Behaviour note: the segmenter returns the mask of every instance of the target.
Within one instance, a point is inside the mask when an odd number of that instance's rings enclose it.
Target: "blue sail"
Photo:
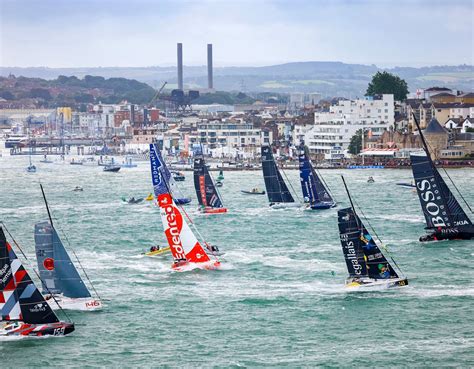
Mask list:
[[[47,222],[35,223],[35,247],[39,272],[42,281],[43,293],[63,294],[65,297],[74,298],[82,298],[91,297],[91,295],[70,258],[55,229]]]
[[[152,175],[159,176],[160,178],[163,176],[166,183],[162,183],[162,189],[157,193],[155,188],[155,197],[162,193],[166,193],[171,192],[176,204],[180,205],[189,203],[191,200],[183,195],[172,176],[172,175],[156,144],[150,144],[150,157],[152,164]],[[153,173],[153,166],[154,164],[156,171],[159,167],[159,172]]]
[[[304,201],[309,203],[312,209],[327,209],[335,206],[336,204],[326,187],[315,171],[309,159],[309,156],[307,152],[307,148],[305,147],[300,147],[299,160],[300,177]]]

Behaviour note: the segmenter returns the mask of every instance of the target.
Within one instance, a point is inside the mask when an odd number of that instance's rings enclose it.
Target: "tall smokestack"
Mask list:
[[[209,89],[213,89],[213,67],[212,48],[212,44],[208,44],[207,47],[207,56],[208,76],[208,87]]]
[[[177,52],[178,72],[178,89],[183,90],[183,62],[182,47],[182,43],[178,43],[177,46]]]

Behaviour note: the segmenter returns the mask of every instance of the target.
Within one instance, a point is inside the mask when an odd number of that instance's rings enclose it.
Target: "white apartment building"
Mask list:
[[[219,121],[204,121],[197,124],[197,134],[196,141],[207,144],[209,148],[214,149],[218,147],[257,147],[261,146],[262,142],[266,142],[270,143],[273,141],[272,132],[264,131],[254,128],[253,124],[249,122],[238,121],[234,120],[230,121]],[[191,139],[191,143],[195,140]]]
[[[355,100],[340,100],[337,105],[330,106],[330,112],[315,113],[315,124],[304,133],[304,140],[310,151],[317,154],[324,154],[329,158],[332,147],[340,147],[344,150],[347,150],[352,136],[360,129],[371,132],[372,136],[379,136],[390,127],[394,125],[394,98],[392,94],[383,94],[385,95]]]

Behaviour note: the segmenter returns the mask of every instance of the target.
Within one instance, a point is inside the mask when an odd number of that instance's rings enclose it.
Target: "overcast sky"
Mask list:
[[[292,0],[283,1],[233,0],[228,1],[132,0],[0,0],[0,66],[90,67],[103,66],[167,66],[176,64],[176,42],[183,42],[184,65],[204,65],[206,61],[206,43],[214,43],[214,66],[235,65],[258,66],[297,61],[339,61],[350,63],[375,64],[379,66],[409,66],[474,63],[473,21],[474,17],[474,0]]]

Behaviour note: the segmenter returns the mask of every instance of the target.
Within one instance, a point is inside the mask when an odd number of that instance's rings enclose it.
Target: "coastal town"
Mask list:
[[[250,104],[190,104],[181,110],[171,104],[155,101],[150,104],[133,104],[125,100],[117,104],[87,103],[81,112],[71,107],[37,108],[30,102],[25,106],[17,101],[0,98],[0,138],[7,152],[13,155],[31,152],[36,155],[67,154],[78,156],[91,154],[110,155],[146,155],[150,142],[156,142],[179,162],[188,162],[196,146],[202,147],[207,155],[218,161],[239,164],[258,162],[261,144],[272,144],[277,150],[277,156],[285,160],[296,159],[295,147],[303,142],[308,146],[310,154],[319,166],[330,168],[348,165],[383,165],[391,167],[409,164],[409,153],[420,150],[421,144],[412,116],[418,119],[430,145],[434,159],[449,165],[472,165],[474,158],[474,94],[441,87],[429,87],[423,90],[419,89],[403,101],[396,101],[393,94],[383,94],[352,99],[341,97],[324,97],[319,93],[288,93],[286,104],[258,100]],[[350,142],[355,142],[360,146],[353,148]]]

